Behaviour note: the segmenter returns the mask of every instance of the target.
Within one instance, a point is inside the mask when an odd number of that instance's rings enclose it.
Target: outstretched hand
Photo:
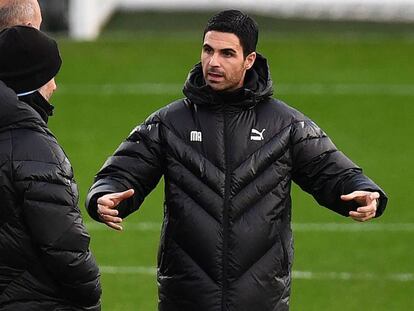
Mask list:
[[[341,195],[341,199],[344,201],[350,201],[354,200],[359,206],[356,211],[350,211],[349,216],[356,221],[363,222],[371,219],[375,217],[378,203],[378,199],[380,198],[380,194],[377,192],[359,191],[355,191],[351,193],[346,195]]]
[[[123,192],[112,193],[104,195],[98,198],[97,203],[98,203],[97,212],[100,220],[113,229],[118,230],[123,230],[123,226],[119,225],[123,221],[121,217],[117,217],[119,213],[116,208],[120,203],[126,199],[130,198],[134,193],[134,189],[130,189]]]

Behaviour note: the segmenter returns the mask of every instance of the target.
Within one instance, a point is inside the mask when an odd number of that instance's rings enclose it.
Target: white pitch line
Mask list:
[[[292,271],[292,275],[294,279],[315,280],[342,280],[346,281],[351,280],[359,280],[370,281],[385,280],[401,282],[414,282],[414,273],[391,273],[385,274],[367,273],[369,272],[362,273],[340,272],[322,272],[300,271]]]
[[[387,232],[410,232],[414,231],[414,223],[293,223],[292,226],[293,231],[300,232],[310,232],[314,231],[333,232],[378,232],[382,231]]]
[[[320,83],[313,83],[305,84],[299,83],[297,84],[275,84],[275,94],[303,94],[324,95],[328,94],[339,95],[382,95],[405,96],[414,96],[414,84],[354,84],[340,83],[336,84]],[[59,92],[63,94],[98,95],[128,94],[137,95],[141,94],[148,95],[180,95],[182,92],[183,84],[169,83],[136,83],[114,84],[78,84],[62,83],[59,87]]]
[[[414,232],[414,223],[338,223],[293,223],[292,228],[294,232]],[[148,231],[159,232],[161,228],[161,223],[155,222],[126,223],[123,224],[125,231]],[[87,222],[86,225],[89,231],[97,231],[110,230],[110,228],[103,224],[95,222]]]
[[[414,86],[410,84],[342,84],[344,83],[335,84],[311,83],[309,84],[281,84],[280,86],[276,85],[276,93],[289,94],[307,94],[322,95],[326,94],[345,95],[385,95],[414,96]]]
[[[101,273],[110,274],[137,274],[152,275],[156,275],[157,269],[156,267],[133,266],[132,266],[100,266],[99,268],[101,272]]]
[[[123,223],[122,225],[124,229],[124,231],[160,231],[161,227],[161,223],[153,222],[141,222],[139,223]],[[110,228],[105,225],[101,223],[95,222],[87,222],[86,225],[89,231],[96,231],[111,230]]]
[[[59,87],[59,91],[63,93],[87,95],[87,94],[100,95],[127,94],[136,94],[153,95],[174,94],[178,94],[182,93],[183,84],[159,83],[140,83],[108,84],[68,84],[62,83]]]
[[[292,275],[293,279],[312,280],[344,280],[342,281],[359,280],[369,281],[386,280],[400,282],[414,282],[414,273],[390,273],[386,274],[366,273],[337,272],[323,272],[301,271],[293,270]],[[100,266],[100,271],[105,274],[127,274],[132,275],[134,274],[149,275],[155,276],[157,272],[157,267],[133,266]]]

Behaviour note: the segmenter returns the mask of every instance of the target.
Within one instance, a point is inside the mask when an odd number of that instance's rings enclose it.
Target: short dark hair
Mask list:
[[[258,40],[258,26],[256,22],[250,17],[246,14],[240,11],[236,10],[226,10],[218,13],[211,17],[208,22],[204,30],[203,39],[204,41],[205,34],[210,31],[217,31],[221,32],[232,33],[236,35],[239,39],[241,45],[243,49],[244,57],[255,51]]]

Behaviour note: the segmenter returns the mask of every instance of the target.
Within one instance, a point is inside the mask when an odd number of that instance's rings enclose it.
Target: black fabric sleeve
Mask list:
[[[92,218],[99,221],[97,213],[97,199],[101,196],[108,193],[121,192],[132,188],[135,192],[133,196],[120,204],[117,208],[119,212],[119,217],[123,218],[127,216],[138,209],[146,197],[155,187],[158,183],[163,173],[162,160],[162,146],[160,140],[160,136],[161,126],[159,122],[151,120],[135,128],[126,140],[122,143],[111,157],[109,157],[95,178],[95,182],[90,189],[87,197],[86,204],[88,212]]]
[[[362,169],[356,165],[340,151],[336,147],[327,135],[313,122],[307,119],[293,124],[291,132],[292,146],[293,170],[293,180],[304,190],[309,193],[316,199],[318,203],[344,216],[348,216],[350,210],[354,210],[358,207],[354,201],[346,202],[340,199],[341,195],[350,193],[357,190],[368,191],[375,191],[380,193],[380,199],[376,215],[376,217],[380,216],[384,211],[387,201],[386,195],[382,189],[366,176],[363,174]]]
[[[23,199],[23,217],[34,243],[40,250],[39,254],[45,268],[56,281],[69,301],[73,304],[83,308],[88,308],[92,310],[99,310],[101,291],[99,269],[89,248],[90,237],[83,223],[78,205],[78,191],[73,176],[69,161],[65,157],[62,163],[54,163],[50,156],[45,156],[45,162],[34,160],[15,161],[15,172],[16,182]],[[38,152],[51,149],[49,154],[55,154],[58,159],[63,152],[52,145],[40,146],[41,140],[37,142]]]

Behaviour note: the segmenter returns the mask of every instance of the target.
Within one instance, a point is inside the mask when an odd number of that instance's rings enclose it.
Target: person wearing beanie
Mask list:
[[[56,88],[54,79],[61,66],[62,62],[56,42],[34,27],[22,26],[14,26],[0,31],[0,229],[0,311],[58,310],[101,310],[100,302],[101,290],[99,268],[89,248],[90,237],[84,225],[78,205],[78,192],[70,162],[47,125],[48,119],[52,114],[53,108],[49,101]]]
[[[27,26],[14,26],[16,27],[7,28],[0,32],[0,79],[8,86],[15,91],[18,97],[22,100],[30,104],[34,109],[40,113],[46,123],[54,108],[47,102],[56,88],[54,78],[59,70],[62,63],[56,42],[41,32]]]

